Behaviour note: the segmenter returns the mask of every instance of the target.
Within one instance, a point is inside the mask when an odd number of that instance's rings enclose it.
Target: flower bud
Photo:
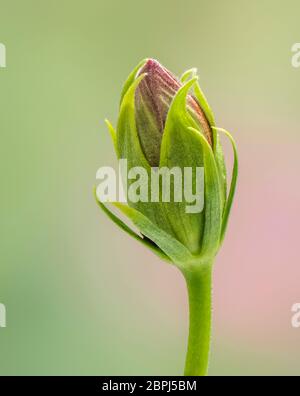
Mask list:
[[[151,166],[159,166],[160,152],[161,142],[169,108],[174,97],[182,85],[176,77],[154,59],[149,59],[139,71],[137,76],[146,75],[136,89],[135,98],[135,114],[137,130],[143,151],[148,161]],[[204,113],[195,97],[187,95],[187,109],[202,130],[209,143],[212,145],[212,131]]]
[[[183,201],[165,201],[160,193],[156,201],[150,199],[137,201],[128,200],[128,206],[120,203],[114,204],[139,228],[142,238],[135,234],[100,202],[102,208],[114,222],[160,256],[175,263],[179,267],[187,267],[212,260],[222,243],[234,194],[237,175],[237,156],[234,142],[230,134],[223,130],[233,144],[235,159],[231,184],[228,196],[226,186],[227,182],[225,164],[219,138],[219,129],[215,127],[214,116],[201,90],[196,77],[191,71],[185,72],[180,81],[165,68],[152,58],[143,61],[132,71],[122,90],[117,132],[108,122],[109,129],[114,141],[116,152],[119,159],[126,159],[129,169],[137,168],[144,169],[148,176],[152,176],[154,168],[159,171],[166,168],[179,170],[204,168],[204,207],[202,211],[194,212],[186,210],[187,202],[185,191],[182,191]],[[151,190],[152,184],[149,177],[142,187]],[[130,189],[135,182],[126,180],[126,186]],[[175,187],[173,178],[170,186]],[[192,189],[196,186],[193,180]]]

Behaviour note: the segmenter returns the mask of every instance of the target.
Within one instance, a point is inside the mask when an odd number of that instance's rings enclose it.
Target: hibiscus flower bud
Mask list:
[[[143,168],[149,177],[142,187],[149,191],[148,199],[138,201],[128,200],[128,207],[117,204],[122,211],[126,213],[140,230],[144,238],[163,255],[179,265],[188,262],[210,259],[216,254],[222,242],[232,201],[236,177],[233,178],[233,186],[227,197],[226,188],[226,175],[224,158],[212,112],[200,88],[194,68],[184,73],[181,79],[177,78],[156,60],[146,59],[136,66],[125,82],[121,96],[120,110],[116,133],[109,122],[109,129],[112,134],[118,158],[127,160],[128,169]],[[166,202],[160,193],[159,198],[154,203],[151,199],[151,178],[154,168],[160,170],[165,168],[181,170],[183,175],[185,169],[204,169],[204,201],[203,210],[187,210],[187,196],[184,183],[182,185],[182,202],[174,201]],[[126,193],[135,181],[125,180]],[[193,178],[190,190],[197,188]],[[174,180],[171,174],[170,187],[174,188]],[[161,233],[167,238],[162,241]],[[188,191],[192,197],[192,191]],[[148,225],[145,229],[145,221]]]
[[[236,147],[233,139],[227,131],[215,127],[214,116],[198,83],[198,79],[193,69],[185,72],[179,80],[164,67],[152,59],[145,59],[133,70],[124,85],[121,98],[117,130],[107,121],[118,159],[125,161],[130,171],[134,170],[139,179],[123,177],[125,192],[128,196],[127,204],[117,202],[113,205],[132,221],[139,231],[135,232],[98,199],[98,204],[110,218],[123,230],[165,260],[173,263],[181,271],[185,278],[189,295],[190,319],[189,337],[185,369],[185,375],[205,375],[207,371],[210,341],[211,317],[211,273],[214,259],[223,241],[235,191],[238,167]],[[227,194],[227,182],[224,158],[218,132],[226,133],[232,143],[234,154],[234,163],[230,187]],[[191,178],[191,184],[186,184],[186,169],[196,173],[200,169],[204,171],[203,192],[203,206],[199,209],[190,206],[190,197],[198,186],[197,181]],[[164,184],[159,178],[163,169],[169,171],[168,186],[174,191],[174,200],[165,199],[164,191],[153,198],[153,177],[159,180],[158,187]],[[133,190],[143,190],[147,196],[139,200],[131,199],[129,192]],[[178,187],[176,178],[179,173],[179,181],[185,180]],[[175,199],[177,193],[183,200]]]

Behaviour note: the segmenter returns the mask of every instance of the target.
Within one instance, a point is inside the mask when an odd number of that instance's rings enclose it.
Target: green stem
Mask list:
[[[185,367],[184,375],[189,376],[202,376],[207,375],[211,335],[211,287],[212,263],[206,265],[202,265],[195,269],[182,271],[187,285],[189,301],[189,332],[187,353]]]

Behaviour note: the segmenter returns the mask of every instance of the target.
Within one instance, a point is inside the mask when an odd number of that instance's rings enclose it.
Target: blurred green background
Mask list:
[[[101,166],[117,164],[111,142],[103,122],[105,117],[116,123],[121,86],[132,68],[144,57],[154,57],[179,76],[187,68],[198,67],[202,86],[216,114],[218,125],[232,131],[239,147],[241,169],[238,192],[224,246],[216,261],[214,277],[214,328],[210,374],[300,374],[300,329],[291,328],[291,305],[300,300],[300,268],[298,242],[300,189],[299,184],[299,134],[300,70],[291,67],[291,45],[300,41],[299,21],[300,1],[275,2],[271,0],[188,1],[166,0],[138,1],[0,0],[0,40],[7,48],[7,69],[0,69],[1,192],[0,253],[0,300],[7,308],[7,328],[0,328],[0,374],[179,375],[183,369],[187,332],[187,306],[185,285],[179,272],[162,262],[116,228],[97,208],[92,193],[96,170]],[[231,156],[228,143],[224,142],[226,152]]]

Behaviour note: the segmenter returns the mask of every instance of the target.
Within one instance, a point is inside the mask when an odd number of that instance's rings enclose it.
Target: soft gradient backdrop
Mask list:
[[[201,84],[216,114],[218,125],[231,131],[236,138],[240,157],[240,176],[237,194],[224,246],[216,261],[214,276],[214,326],[210,374],[300,374],[300,329],[291,328],[291,305],[300,301],[299,225],[300,216],[299,153],[300,70],[291,66],[291,45],[300,41],[299,19],[300,5],[299,0],[280,2],[270,0],[188,1],[166,0],[139,1],[0,0],[0,41],[7,47],[7,69],[0,69],[1,192],[0,253],[0,301],[7,307],[7,328],[0,328],[0,374],[180,375],[183,369],[188,323],[185,284],[179,272],[159,260],[114,226],[96,206],[91,192],[98,166],[117,164],[111,142],[103,121],[106,116],[116,123],[121,86],[132,68],[144,57],[156,57],[177,75],[194,66],[199,68]],[[225,140],[226,151],[231,159],[230,147]]]

